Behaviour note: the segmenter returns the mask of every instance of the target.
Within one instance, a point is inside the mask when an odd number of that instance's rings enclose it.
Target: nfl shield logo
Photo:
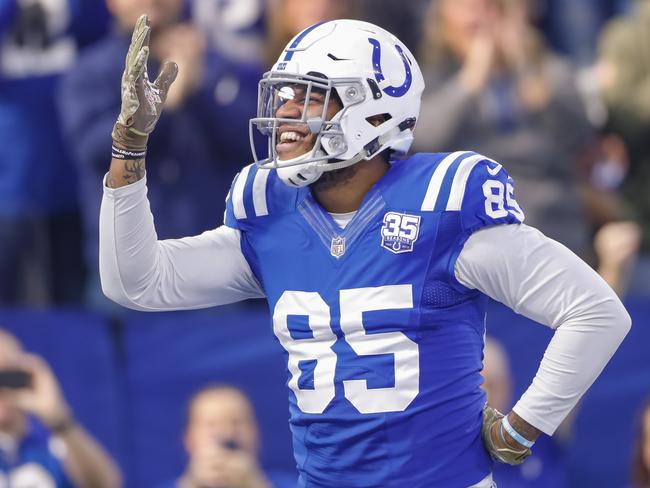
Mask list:
[[[345,253],[345,237],[337,236],[332,238],[331,245],[331,255],[338,259]]]
[[[413,251],[413,247],[419,236],[421,216],[391,212],[387,212],[384,217],[381,232],[382,241],[381,246],[393,253],[398,254]]]

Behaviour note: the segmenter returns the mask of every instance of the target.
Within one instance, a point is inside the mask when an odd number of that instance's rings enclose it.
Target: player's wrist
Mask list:
[[[148,134],[143,134],[135,132],[130,128],[118,122],[115,123],[112,133],[112,145],[119,150],[133,152],[145,152],[148,141]]]
[[[529,423],[521,417],[516,413],[516,412],[512,411],[506,415],[506,421],[512,428],[516,432],[520,435],[525,439],[534,443],[542,432],[539,429]]]
[[[501,439],[505,444],[514,449],[530,448],[535,444],[535,439],[529,439],[515,429],[509,421],[508,416],[504,416],[498,423],[499,435]]]
[[[142,150],[124,149],[114,144],[113,144],[111,148],[111,155],[113,159],[122,160],[141,160],[145,159],[146,155],[146,149]]]
[[[513,465],[521,464],[531,453],[531,449],[515,442],[513,439],[509,438],[507,433],[502,427],[502,420],[504,417],[498,410],[486,404],[483,411],[483,424],[481,433],[485,447],[492,458],[496,461]]]

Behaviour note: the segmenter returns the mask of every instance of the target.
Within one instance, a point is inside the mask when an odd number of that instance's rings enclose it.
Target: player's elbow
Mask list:
[[[632,320],[628,312],[623,304],[617,296],[613,295],[599,306],[601,318],[600,323],[608,329],[608,333],[611,338],[612,342],[616,342],[616,344],[620,344],[626,336],[631,328]]]
[[[120,290],[103,277],[101,277],[101,288],[103,293],[105,297],[114,302],[120,305],[127,306],[125,303],[126,301],[125,299],[126,297]]]
[[[609,291],[591,297],[577,306],[570,309],[560,325],[561,328],[587,331],[599,335],[605,340],[616,347],[623,341],[631,328],[632,320],[624,305],[613,291]]]
[[[126,293],[120,280],[113,276],[109,273],[105,273],[100,271],[100,280],[102,292],[108,299],[123,307],[135,310],[142,310]]]
[[[620,341],[622,341],[631,329],[632,319],[629,313],[623,304],[620,300],[616,299],[613,313],[614,313],[616,318],[614,322],[615,322],[617,330],[620,336]]]

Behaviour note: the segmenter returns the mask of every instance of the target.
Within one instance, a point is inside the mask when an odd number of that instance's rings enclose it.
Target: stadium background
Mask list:
[[[287,421],[286,381],[280,346],[274,341],[265,304],[256,302],[197,312],[149,314],[120,310],[102,299],[95,270],[96,240],[89,238],[88,222],[96,218],[101,185],[98,176],[107,169],[109,152],[105,150],[105,167],[90,172],[82,161],[84,140],[71,137],[69,114],[79,110],[60,84],[82,56],[88,64],[103,62],[93,51],[114,29],[103,0],[58,0],[49,4],[67,11],[67,18],[57,35],[75,42],[74,60],[63,69],[28,71],[8,62],[6,43],[16,32],[15,10],[27,2],[6,0],[0,8],[0,36],[4,36],[0,76],[0,253],[20,261],[18,280],[9,274],[0,275],[3,290],[10,289],[0,304],[0,324],[22,340],[27,349],[40,353],[50,361],[78,418],[117,458],[130,487],[150,487],[179,475],[186,461],[181,441],[187,400],[196,389],[211,383],[234,383],[251,396],[258,414],[262,436],[261,461],[266,468],[292,470],[293,464]],[[560,447],[568,487],[629,487],[630,459],[636,431],[637,409],[650,392],[650,301],[649,262],[642,244],[623,296],[633,319],[633,331],[578,407],[569,438]],[[232,102],[232,78],[238,83],[239,97],[245,101],[215,126],[226,133],[231,125],[241,132],[226,140],[238,149],[224,156],[224,164],[206,180],[216,184],[205,193],[217,203],[200,206],[201,217],[191,223],[217,222],[221,199],[238,165],[248,161],[245,113],[254,108],[254,80],[266,62],[266,53],[288,1],[187,0],[181,17],[205,30],[208,44],[221,56],[218,77],[231,83],[217,83],[213,96]],[[596,62],[598,39],[607,20],[634,7],[633,2],[599,0],[531,1],[535,15],[532,21],[555,51],[571,59],[579,75]],[[488,320],[488,333],[500,340],[508,352],[515,382],[514,397],[519,397],[533,376],[551,332],[493,303]],[[415,49],[420,41],[428,1],[399,1],[314,2],[314,15],[348,12],[388,27]],[[179,198],[157,215],[157,224],[171,235],[185,233],[177,221],[196,211]],[[11,231],[27,221],[22,253],[8,247]],[[14,192],[20,179],[30,179],[19,199]],[[27,158],[19,145],[42,148]],[[115,82],[90,97],[99,98],[105,89],[120,94]],[[193,182],[201,186],[201,174],[186,182],[191,192]],[[109,129],[98,136],[109,149]],[[32,116],[28,122],[15,117],[18,112]],[[588,221],[594,233],[603,222]],[[616,185],[607,188],[607,195],[620,191]],[[531,474],[529,486],[540,486]],[[182,164],[170,173],[187,171]],[[15,201],[27,209],[21,215]]]

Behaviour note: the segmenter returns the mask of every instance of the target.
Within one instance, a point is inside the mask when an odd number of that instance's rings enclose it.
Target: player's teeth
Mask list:
[[[296,132],[290,131],[286,132],[283,132],[280,136],[280,142],[293,142],[302,140],[303,138],[301,135]]]

